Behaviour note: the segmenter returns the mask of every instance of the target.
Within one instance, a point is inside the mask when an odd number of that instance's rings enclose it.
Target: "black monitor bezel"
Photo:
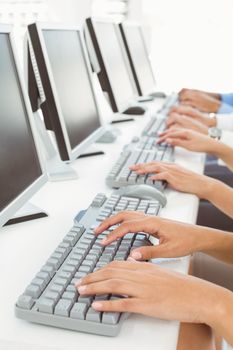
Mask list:
[[[64,24],[57,24],[37,22],[28,26],[28,37],[32,45],[34,51],[38,69],[43,88],[46,98],[46,100],[41,103],[40,107],[42,110],[44,117],[45,124],[47,129],[54,131],[60,156],[63,161],[73,161],[77,159],[79,155],[83,152],[104,133],[104,128],[101,124],[100,112],[97,101],[96,95],[91,77],[91,68],[87,52],[85,47],[85,43],[82,31],[78,26],[72,26]],[[74,148],[72,149],[58,97],[52,71],[49,60],[43,35],[43,30],[59,30],[76,31],[81,43],[83,55],[86,67],[96,109],[99,123],[99,128],[94,131],[84,140]],[[36,92],[35,82],[36,82],[31,63],[28,61],[28,86],[31,90],[30,99],[35,111],[37,103],[36,94],[38,94],[38,88]],[[34,86],[32,90],[32,85]]]

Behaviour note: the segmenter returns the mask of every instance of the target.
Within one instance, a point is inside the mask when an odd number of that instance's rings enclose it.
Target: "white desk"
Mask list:
[[[116,338],[110,338],[69,331],[33,324],[14,318],[14,304],[18,297],[62,239],[72,225],[72,220],[76,213],[83,209],[88,207],[97,192],[111,193],[112,190],[105,186],[105,176],[117,158],[124,144],[130,141],[133,135],[140,135],[144,125],[148,122],[148,118],[138,117],[136,121],[117,125],[122,130],[122,134],[116,143],[109,145],[99,145],[106,153],[105,155],[77,160],[72,166],[78,171],[79,179],[70,182],[48,183],[33,197],[32,202],[45,210],[49,213],[49,217],[4,228],[0,231],[0,273],[1,279],[0,286],[0,349],[5,350],[49,350],[60,349],[64,350],[91,349],[112,350],[127,349],[141,350],[147,344],[152,344],[156,350],[175,350],[176,346],[179,326],[178,322],[168,322],[137,315],[132,315],[125,321],[120,333]],[[194,196],[175,192],[167,189],[168,204],[161,212],[161,216],[195,224],[198,207],[198,199]],[[203,161],[202,156],[181,150],[176,150],[176,162],[198,172],[203,172]],[[188,257],[179,261],[167,263],[168,267],[186,273],[188,268]]]

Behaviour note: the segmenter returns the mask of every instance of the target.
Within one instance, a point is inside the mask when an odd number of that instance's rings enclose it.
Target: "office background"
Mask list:
[[[155,69],[157,81],[160,88],[175,91],[184,86],[189,86],[212,90],[232,91],[231,77],[233,76],[233,51],[231,41],[231,35],[233,28],[232,11],[233,5],[231,0],[204,0],[179,0],[175,1],[171,0],[68,0],[0,0],[0,22],[11,22],[17,25],[25,25],[33,19],[60,21],[66,22],[70,21],[81,23],[83,19],[91,13],[98,16],[108,16],[118,18],[126,17],[132,20],[140,20],[144,22],[147,39]]]
[[[32,19],[50,20],[67,22],[69,21],[81,23],[83,19],[91,13],[98,16],[108,16],[118,18],[126,17],[132,20],[142,20],[145,25],[145,29],[158,84],[161,89],[176,90],[184,86],[189,86],[212,90],[232,91],[231,76],[233,76],[233,52],[231,42],[231,34],[233,29],[232,10],[233,6],[231,0],[191,0],[187,1],[183,0],[128,0],[122,1],[110,0],[0,0],[0,22],[11,22],[17,25],[22,24],[26,25]]]

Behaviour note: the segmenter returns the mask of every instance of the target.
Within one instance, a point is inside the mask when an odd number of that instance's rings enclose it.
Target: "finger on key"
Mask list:
[[[95,230],[95,234],[98,235],[112,226],[113,226],[127,219],[127,212],[121,212],[103,221]]]
[[[96,310],[96,311],[117,312],[140,312],[136,309],[138,309],[138,305],[142,304],[141,303],[139,299],[135,298],[128,298],[124,299],[125,298],[111,301],[96,301],[92,303],[92,308]]]
[[[105,246],[113,242],[129,233],[136,233],[141,231],[142,223],[140,226],[140,224],[142,221],[142,219],[138,219],[134,220],[131,220],[123,222],[119,227],[114,230],[107,236],[101,241],[101,244]]]
[[[110,279],[126,279],[130,280],[135,281],[135,276],[131,276],[134,278],[130,278],[129,271],[134,269],[128,267],[129,265],[125,266],[125,268],[121,268],[119,265],[115,264],[109,264],[109,266],[99,270],[84,277],[80,280],[75,285],[78,290],[81,285],[86,285]],[[138,267],[137,265],[137,269],[135,266],[134,270],[136,270],[137,272]],[[135,259],[134,262],[136,262]]]
[[[102,295],[107,294],[122,295],[133,296],[131,297],[139,296],[138,281],[135,281],[135,282],[119,278],[112,278],[114,279],[110,279],[86,285],[82,285],[78,287],[78,291],[80,295]]]

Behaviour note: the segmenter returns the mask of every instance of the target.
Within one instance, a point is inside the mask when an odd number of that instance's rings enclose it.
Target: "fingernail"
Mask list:
[[[93,302],[92,305],[93,308],[97,310],[101,310],[103,308],[103,304],[100,302]]]
[[[84,293],[87,287],[85,286],[80,286],[79,288],[78,286],[78,291],[80,294]]]
[[[127,259],[127,261],[135,262],[137,261],[133,258],[129,256]]]
[[[137,251],[131,253],[131,257],[136,260],[138,260],[142,258],[142,254],[139,252],[135,252]]]
[[[107,238],[105,238],[101,241],[101,245],[102,243],[103,245],[107,243],[108,239],[107,241]]]
[[[81,279],[76,283],[76,287],[80,286],[82,283],[83,279]]]

